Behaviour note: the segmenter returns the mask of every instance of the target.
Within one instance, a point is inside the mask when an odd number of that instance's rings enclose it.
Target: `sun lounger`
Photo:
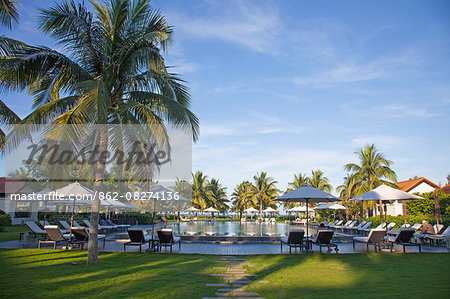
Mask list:
[[[310,226],[320,226],[320,224],[322,224],[326,227],[328,224],[332,224],[331,221],[332,220],[326,220],[324,221],[323,221],[319,223],[310,223]],[[333,222],[335,222],[339,221],[337,220],[335,221]]]
[[[109,231],[111,230],[115,228],[112,226],[104,226],[99,224],[98,227],[99,230],[104,231]],[[86,226],[87,227],[89,228],[91,225],[90,221],[88,220],[83,220],[83,222]],[[75,224],[75,221],[74,222]]]
[[[47,234],[47,237],[39,240],[38,242],[38,246],[39,250],[41,248],[41,244],[45,244],[48,243],[53,244],[53,249],[56,249],[56,246],[58,242],[65,242],[66,246],[68,242],[70,237],[70,234],[63,234],[57,225],[48,225],[44,227],[44,228]]]
[[[364,235],[368,235],[372,229],[371,228],[367,228],[365,229],[360,229],[359,232]],[[386,225],[385,221],[384,223],[383,221],[382,223],[377,226],[378,227],[372,228],[375,229],[385,229]]]
[[[436,224],[433,226],[435,233],[435,234],[439,234],[439,232],[443,229],[444,225],[442,224]]]
[[[334,229],[340,227],[343,222],[343,220],[338,220],[338,221],[333,224],[334,225],[330,225],[327,227]]]
[[[71,230],[72,235],[73,233],[74,238],[70,241],[70,245],[80,246],[82,250],[83,248],[84,250],[84,244],[88,242],[89,240],[90,235],[86,227],[72,227]],[[105,246],[106,236],[102,234],[98,234],[98,240],[103,240],[103,249]]]
[[[303,229],[294,229],[289,232],[288,238],[281,238],[280,240],[281,252],[282,252],[283,243],[289,246],[289,253],[291,253],[292,246],[293,247],[302,249],[303,247],[306,251],[307,246],[303,241],[305,233]]]
[[[413,229],[417,230],[416,231],[423,225],[419,223],[415,223],[414,225],[409,228]]]
[[[331,247],[335,247],[336,255],[338,252],[338,245],[334,243],[330,243],[334,233],[334,231],[330,230],[322,230],[320,231],[319,231],[316,237],[311,240],[312,244],[319,246],[320,253],[322,253],[322,247],[328,247],[331,251]]]
[[[70,231],[71,229],[71,227],[67,221],[61,220],[59,221],[63,228],[66,230]]]
[[[377,248],[381,248],[380,247],[383,243],[384,238],[387,232],[383,229],[372,229],[367,237],[353,237],[353,250],[355,250],[355,243],[365,243],[367,247],[367,253],[369,250],[369,245],[373,245],[374,246],[375,252],[377,252]]]
[[[387,233],[390,235],[394,235],[398,234],[401,229],[405,228],[409,228],[410,226],[411,225],[406,223],[402,225],[399,229],[395,230],[391,230]]]
[[[40,223],[39,224],[43,227],[53,225],[51,224],[47,221],[42,220],[38,222]]]
[[[352,228],[352,233],[354,230],[357,234],[361,234],[360,233],[361,230],[369,228],[372,224],[372,222],[368,221],[370,222],[368,222],[361,227],[357,228]]]
[[[361,222],[357,225],[355,224],[356,225],[346,227],[344,226],[341,228],[342,232],[347,233],[345,232],[349,232],[354,229],[355,230],[357,231],[358,228],[363,228],[361,227],[367,223],[366,221],[363,221]]]
[[[423,237],[426,240],[430,242],[430,246],[431,244],[432,246],[435,241],[437,246],[438,244],[439,246],[439,242],[442,241],[446,242],[449,238],[450,240],[450,226],[448,226],[442,234],[432,235],[427,235]]]
[[[175,237],[174,238],[172,229],[164,229],[157,231],[159,242],[160,250],[161,252],[161,247],[170,247],[170,252],[172,252],[172,246],[177,243],[179,243],[179,249],[181,249],[181,238],[179,237]]]
[[[346,225],[340,225],[332,227],[333,229],[337,230],[341,230],[343,232],[345,227],[345,229],[347,228],[354,227],[357,223],[357,221],[352,221],[350,224]]]
[[[418,246],[419,248],[419,252],[421,252],[421,244],[419,243],[412,243],[411,240],[415,232],[415,229],[404,228],[400,230],[400,232],[395,236],[387,236],[386,240],[390,246],[390,248],[391,252],[392,252],[394,244],[398,244],[403,246],[403,251],[405,254],[405,247],[408,246]]]
[[[46,236],[47,235],[46,231],[42,229],[33,221],[29,221],[25,222],[25,224],[30,230],[29,234],[33,235],[35,239],[37,235],[40,235],[42,237]],[[23,235],[26,233],[21,232],[19,235],[19,240],[21,240]]]
[[[152,236],[145,236],[144,231],[141,229],[130,229],[129,228],[128,233],[130,240],[129,242],[124,243],[124,252],[126,252],[126,246],[139,246],[139,250],[141,253],[142,245],[148,243],[152,240]]]
[[[131,226],[132,225],[126,224],[117,224],[113,222],[109,219],[107,219],[105,220],[107,224],[114,226],[116,226],[120,229],[121,229],[125,230]]]

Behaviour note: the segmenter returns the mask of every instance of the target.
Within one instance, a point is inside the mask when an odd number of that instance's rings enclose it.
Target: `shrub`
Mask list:
[[[1,215],[0,216],[0,231],[3,231],[4,227],[12,225],[11,224],[11,218],[9,214],[3,214]]]

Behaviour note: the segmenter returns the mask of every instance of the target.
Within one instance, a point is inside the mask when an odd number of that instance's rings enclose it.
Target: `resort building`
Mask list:
[[[10,200],[11,194],[28,194],[33,191],[30,185],[24,181],[18,178],[10,178],[0,177],[0,210],[11,216],[11,223],[14,225],[19,225],[23,224],[27,221],[37,221],[38,202],[34,201],[16,201]]]
[[[412,194],[417,193],[423,193],[432,192],[436,189],[441,187],[440,186],[429,180],[423,177],[419,177],[421,178],[416,178],[399,182],[398,181],[397,185],[402,191],[407,192]],[[394,216],[403,215],[403,203],[400,201],[396,201],[391,204],[387,204],[387,211],[388,215]]]

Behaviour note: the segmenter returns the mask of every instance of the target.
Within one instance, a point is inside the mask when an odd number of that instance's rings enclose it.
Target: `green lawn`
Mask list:
[[[25,226],[8,226],[3,228],[3,231],[0,231],[0,242],[15,240],[18,240],[19,238],[19,233],[22,232],[29,232],[30,230]]]
[[[204,296],[214,296],[215,287],[205,287],[205,283],[220,283],[220,279],[208,274],[221,272],[212,268],[219,256],[165,254],[113,253],[101,253],[98,266],[85,266],[86,251],[22,250],[0,250],[0,281],[3,286],[0,290],[0,298],[23,297],[111,297],[184,298],[200,298]],[[249,267],[247,272],[258,274],[257,280],[265,280],[269,283],[253,283],[246,287],[245,291],[255,291],[265,298],[315,298],[382,297],[386,298],[399,297],[409,297],[448,298],[450,291],[450,254],[385,254],[323,255],[315,254],[311,255],[265,255],[244,257],[255,267]]]

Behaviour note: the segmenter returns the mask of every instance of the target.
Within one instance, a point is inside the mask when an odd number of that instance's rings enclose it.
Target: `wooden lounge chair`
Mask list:
[[[313,244],[319,246],[320,253],[322,253],[322,247],[328,247],[331,251],[331,247],[335,247],[336,255],[338,252],[338,245],[334,243],[330,243],[334,233],[334,231],[330,230],[322,230],[320,231],[319,231],[316,238],[311,240]]]
[[[370,228],[366,228],[364,229],[360,229],[359,232],[364,235],[368,235],[372,229]],[[377,226],[378,227],[372,228],[375,229],[385,229],[386,225],[385,221],[384,223],[383,221],[382,223]]]
[[[289,252],[291,255],[291,250],[293,246],[296,250],[296,248],[300,248],[300,251],[303,247],[306,251],[307,246],[303,241],[305,233],[303,229],[295,229],[290,231],[288,237],[286,238],[281,238],[280,241],[281,251],[282,253],[282,249],[283,243],[289,246]]]
[[[343,226],[341,229],[343,233],[349,232],[353,229],[357,229],[356,230],[359,228],[363,228],[361,227],[366,224],[366,221],[361,221],[358,225],[354,224],[353,226],[346,226],[348,227]]]
[[[328,227],[333,229],[341,227],[341,225],[343,222],[343,220],[338,220],[338,221],[333,224],[334,225],[329,225]]]
[[[401,229],[405,228],[409,228],[410,226],[411,225],[406,223],[402,225],[399,229],[395,230],[391,230],[387,233],[390,235],[397,235],[400,231]]]
[[[424,239],[430,242],[430,245],[433,245],[434,242],[436,242],[436,246],[437,244],[438,246],[440,241],[444,241],[444,244],[449,238],[450,240],[450,226],[448,226],[442,234],[432,235],[428,235],[424,236]]]
[[[72,235],[73,233],[74,238],[70,241],[70,245],[73,245],[81,247],[81,249],[84,249],[84,244],[88,242],[89,240],[90,235],[86,227],[72,227],[71,230]],[[103,240],[103,249],[105,246],[106,236],[102,234],[98,234],[98,240]]]
[[[370,222],[368,222],[361,227],[353,229],[352,232],[357,232],[355,233],[360,234],[360,231],[364,229],[369,228],[372,224],[372,222],[368,221]]]
[[[104,226],[99,224],[98,226],[98,230],[103,231],[109,231],[113,229],[115,227],[111,226]],[[86,226],[87,227],[89,228],[91,225],[90,221],[85,219],[84,221],[83,219],[83,222]],[[75,221],[74,222],[75,224]]]
[[[398,244],[403,246],[403,251],[405,254],[405,247],[408,246],[418,246],[419,248],[419,252],[421,252],[421,244],[419,243],[412,243],[411,240],[415,232],[415,229],[404,228],[400,230],[400,232],[395,236],[387,236],[387,241],[390,246],[390,248],[391,252],[392,252],[394,244]]]
[[[126,246],[139,246],[139,252],[143,251],[142,250],[142,245],[144,245],[152,240],[152,236],[145,236],[144,231],[141,229],[130,229],[129,228],[128,233],[130,240],[129,242],[124,243],[124,252],[126,252]]]
[[[179,237],[175,237],[174,238],[172,229],[164,229],[157,231],[159,242],[159,248],[161,252],[161,247],[170,247],[170,252],[172,252],[172,246],[177,243],[179,243],[179,249],[181,249],[181,238]]]
[[[125,230],[131,226],[132,225],[126,224],[117,224],[113,222],[109,219],[107,219],[105,220],[107,224],[114,226],[116,226],[120,229],[121,229]]]
[[[53,249],[56,249],[56,246],[58,242],[65,242],[66,246],[69,240],[70,234],[63,234],[57,225],[48,225],[44,227],[44,228],[47,234],[47,238],[39,239],[38,244],[38,248],[40,249],[41,248],[41,244],[45,244],[48,243],[53,244]]]
[[[374,246],[375,252],[377,252],[377,248],[380,248],[383,243],[386,232],[384,229],[372,229],[369,234],[368,237],[353,237],[353,250],[355,250],[355,243],[365,243],[367,247],[367,253],[369,250],[369,245],[373,245]]]
[[[39,234],[42,238],[43,237],[47,235],[46,231],[42,229],[33,221],[28,221],[24,223],[30,230],[29,234],[34,236],[35,239]],[[19,235],[19,240],[21,240],[23,235],[26,233],[21,232]]]

